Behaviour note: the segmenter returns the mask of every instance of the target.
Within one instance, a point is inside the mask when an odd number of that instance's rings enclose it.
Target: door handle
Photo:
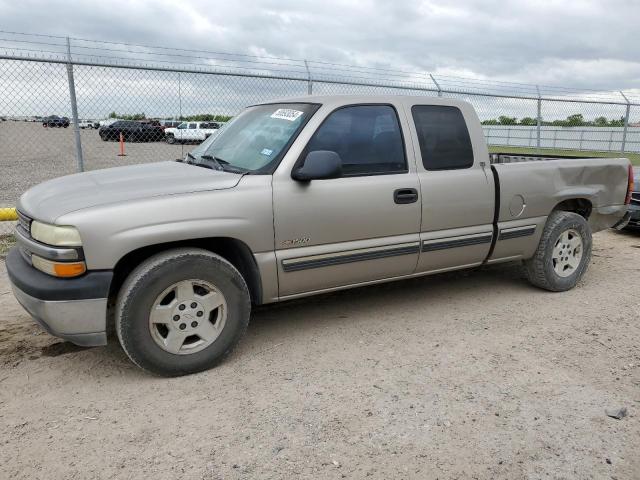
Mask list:
[[[406,204],[415,203],[418,199],[418,191],[414,188],[401,188],[403,189],[398,189],[394,191],[394,202],[397,204]]]

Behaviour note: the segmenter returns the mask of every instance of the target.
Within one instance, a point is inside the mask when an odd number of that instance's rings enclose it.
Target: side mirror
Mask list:
[[[332,179],[342,177],[342,161],[339,155],[335,151],[321,150],[310,152],[306,157],[303,165],[299,168],[293,171],[291,176],[295,180],[305,182],[313,180]]]

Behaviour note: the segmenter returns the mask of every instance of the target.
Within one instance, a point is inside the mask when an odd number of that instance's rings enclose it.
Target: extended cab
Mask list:
[[[166,142],[170,144],[178,142],[199,142],[203,141],[210,136],[218,131],[218,130],[224,124],[221,122],[183,122],[175,128],[166,128],[164,132]]]
[[[469,103],[453,99],[389,96],[330,96],[292,99],[249,107],[222,130],[217,137],[181,161],[129,166],[79,174],[48,181],[27,191],[20,199],[17,245],[5,261],[16,297],[29,313],[51,333],[81,345],[105,345],[112,316],[121,346],[137,365],[162,375],[177,375],[208,369],[230,352],[249,324],[250,307],[334,290],[501,262],[522,261],[531,284],[553,292],[573,288],[586,271],[591,255],[592,233],[613,226],[624,227],[632,186],[632,171],[626,158],[572,158],[489,154],[478,117]]]

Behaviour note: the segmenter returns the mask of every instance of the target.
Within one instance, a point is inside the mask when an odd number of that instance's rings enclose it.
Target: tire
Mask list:
[[[565,291],[573,288],[582,277],[586,271],[590,262],[592,246],[592,233],[589,225],[583,217],[575,213],[562,211],[554,211],[548,218],[544,228],[540,242],[533,257],[524,261],[526,276],[531,284],[540,288],[555,292]]]
[[[176,139],[175,139],[174,135],[170,134],[168,134],[165,139],[168,144],[174,144],[176,143]]]
[[[116,330],[121,346],[132,361],[141,368],[161,376],[176,376],[194,373],[212,368],[230,354],[245,332],[249,322],[251,307],[249,291],[243,277],[233,265],[220,256],[203,249],[179,248],[157,254],[143,262],[127,277],[118,294],[115,317]],[[213,305],[222,302],[207,314],[206,303]],[[185,284],[190,285],[190,294],[185,296],[185,288],[178,292]]]

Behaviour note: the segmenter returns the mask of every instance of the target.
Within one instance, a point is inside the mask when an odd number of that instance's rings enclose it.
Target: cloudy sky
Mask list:
[[[535,85],[566,87],[588,92],[594,98],[621,101],[618,91],[624,89],[633,101],[640,102],[640,54],[637,24],[640,19],[640,0],[562,1],[505,0],[409,1],[266,0],[209,2],[200,0],[109,0],[104,2],[59,0],[0,0],[0,51],[5,50],[11,39],[27,38],[45,43],[30,45],[17,43],[12,46],[53,50],[46,42],[65,42],[61,39],[17,36],[5,32],[18,32],[185,49],[199,52],[155,50],[153,61],[220,64],[232,60],[255,61],[256,57],[226,57],[206,52],[225,52],[269,58],[263,61],[280,64],[276,57],[359,66],[362,70],[339,75],[394,79],[393,74],[369,68],[435,73],[446,88],[474,85],[479,89],[497,88],[535,97]],[[209,112],[232,114],[248,104],[279,97],[306,94],[304,82],[282,82],[199,75],[182,75],[179,87],[177,75],[172,74],[76,68],[76,85],[82,117],[101,118],[112,112],[168,116]],[[69,114],[65,66],[22,65],[0,63],[0,88],[13,94],[0,99],[0,113],[15,115]],[[536,115],[535,101],[469,98],[483,119],[502,114],[520,117]],[[542,116],[548,119],[563,118],[576,112],[588,117],[621,118],[625,107],[548,103]],[[128,56],[127,50],[146,50],[109,43],[94,44],[72,39],[75,51],[103,55]],[[313,93],[352,93],[327,84],[315,84]],[[410,74],[409,80],[431,85],[425,73]],[[324,68],[341,70],[319,63],[310,65],[314,74]],[[304,77],[304,64],[295,61],[298,76]],[[632,110],[632,121],[640,121],[640,107]],[[96,45],[106,50],[83,50],[81,45]],[[493,82],[523,82],[530,86],[504,85]],[[557,91],[548,88],[542,95],[557,95]],[[478,79],[493,83],[485,84],[459,78]],[[290,65],[269,68],[291,69]]]
[[[112,0],[101,2],[58,0],[0,0],[0,28],[5,30],[167,46],[318,60],[332,62],[403,69],[513,81],[605,90],[634,89],[640,87],[640,56],[638,30],[640,2],[613,0],[591,1],[476,0],[438,1],[343,1],[257,0],[252,2],[232,1],[211,2],[196,0]]]

